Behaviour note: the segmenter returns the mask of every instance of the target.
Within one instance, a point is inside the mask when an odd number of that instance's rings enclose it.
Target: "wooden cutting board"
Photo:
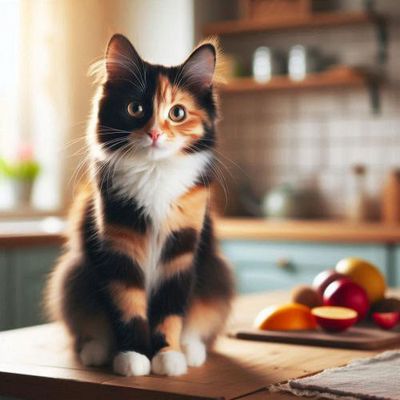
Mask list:
[[[344,332],[338,333],[331,333],[320,330],[314,331],[264,331],[253,329],[242,329],[232,332],[230,335],[239,339],[295,344],[353,349],[370,350],[383,348],[393,346],[400,346],[400,331],[397,327],[395,330],[387,331],[370,327],[353,327]]]

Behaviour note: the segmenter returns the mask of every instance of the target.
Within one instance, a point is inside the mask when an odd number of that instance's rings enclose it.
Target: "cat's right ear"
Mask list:
[[[143,61],[142,60],[129,40],[124,36],[120,34],[114,34],[107,45],[106,56],[106,62],[107,80],[123,80],[136,75],[138,71],[141,71]]]

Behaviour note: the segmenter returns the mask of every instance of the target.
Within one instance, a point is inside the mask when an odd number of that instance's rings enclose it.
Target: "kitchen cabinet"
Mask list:
[[[59,253],[59,249],[51,247],[42,247],[38,248],[22,249],[13,253],[13,270],[15,289],[15,305],[14,326],[19,327],[29,325],[34,325],[44,321],[42,302],[43,291],[47,276],[55,261]]]
[[[340,243],[295,241],[242,239],[237,238],[221,240],[221,246],[224,254],[233,266],[239,293],[247,293],[290,288],[300,283],[309,284],[317,273],[325,269],[334,267],[339,259],[349,256],[355,256],[365,258],[379,267],[386,276],[390,286],[400,286],[400,245],[392,245],[384,243]],[[48,245],[41,245],[31,246],[20,246],[9,249],[0,250],[0,330],[9,329],[37,324],[44,321],[41,304],[43,287],[47,276],[60,252],[60,247],[54,244]]]
[[[246,293],[290,288],[300,283],[310,284],[317,273],[328,268],[333,268],[340,259],[350,256],[360,257],[370,261],[379,267],[387,277],[392,275],[388,248],[383,244],[342,244],[286,242],[271,242],[251,240],[225,240],[221,243],[223,252],[230,261],[234,269],[239,293]]]
[[[10,306],[9,297],[10,296],[9,289],[9,266],[7,254],[0,252],[0,330],[3,329],[11,324]]]
[[[397,245],[392,247],[392,261],[393,267],[391,270],[391,279],[393,283],[393,286],[398,287],[400,286],[400,245]]]
[[[8,250],[4,250],[0,251],[0,330],[6,329],[10,329],[38,324],[45,321],[42,309],[42,294],[47,275],[54,264],[60,249],[56,246],[36,246],[34,247],[19,247]]]

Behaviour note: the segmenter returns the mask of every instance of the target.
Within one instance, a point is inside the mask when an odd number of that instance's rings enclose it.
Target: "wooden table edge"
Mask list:
[[[49,399],[53,398],[59,400],[67,400],[79,398],[94,398],[97,400],[108,400],[114,396],[120,400],[130,400],[135,396],[140,396],[140,400],[157,400],[161,399],[172,400],[192,399],[195,400],[222,400],[222,397],[207,397],[154,390],[129,386],[121,386],[113,384],[108,381],[100,382],[90,382],[71,379],[46,377],[35,375],[18,374],[9,372],[4,372],[0,371],[0,396],[8,396],[30,400],[43,400],[44,397]],[[63,386],[66,386],[63,392]],[[247,393],[240,397],[248,395]]]

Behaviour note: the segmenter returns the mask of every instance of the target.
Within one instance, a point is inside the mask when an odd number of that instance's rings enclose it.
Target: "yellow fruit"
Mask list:
[[[361,286],[366,292],[369,300],[371,304],[383,298],[386,290],[386,286],[384,277],[377,267],[365,260],[357,258],[348,258],[340,260],[336,266],[336,271],[347,276],[354,282]]]
[[[308,330],[316,328],[316,322],[314,317],[311,313],[310,308],[301,304],[293,303],[281,305],[273,305],[262,310],[257,316],[254,323],[255,328],[263,330]]]

